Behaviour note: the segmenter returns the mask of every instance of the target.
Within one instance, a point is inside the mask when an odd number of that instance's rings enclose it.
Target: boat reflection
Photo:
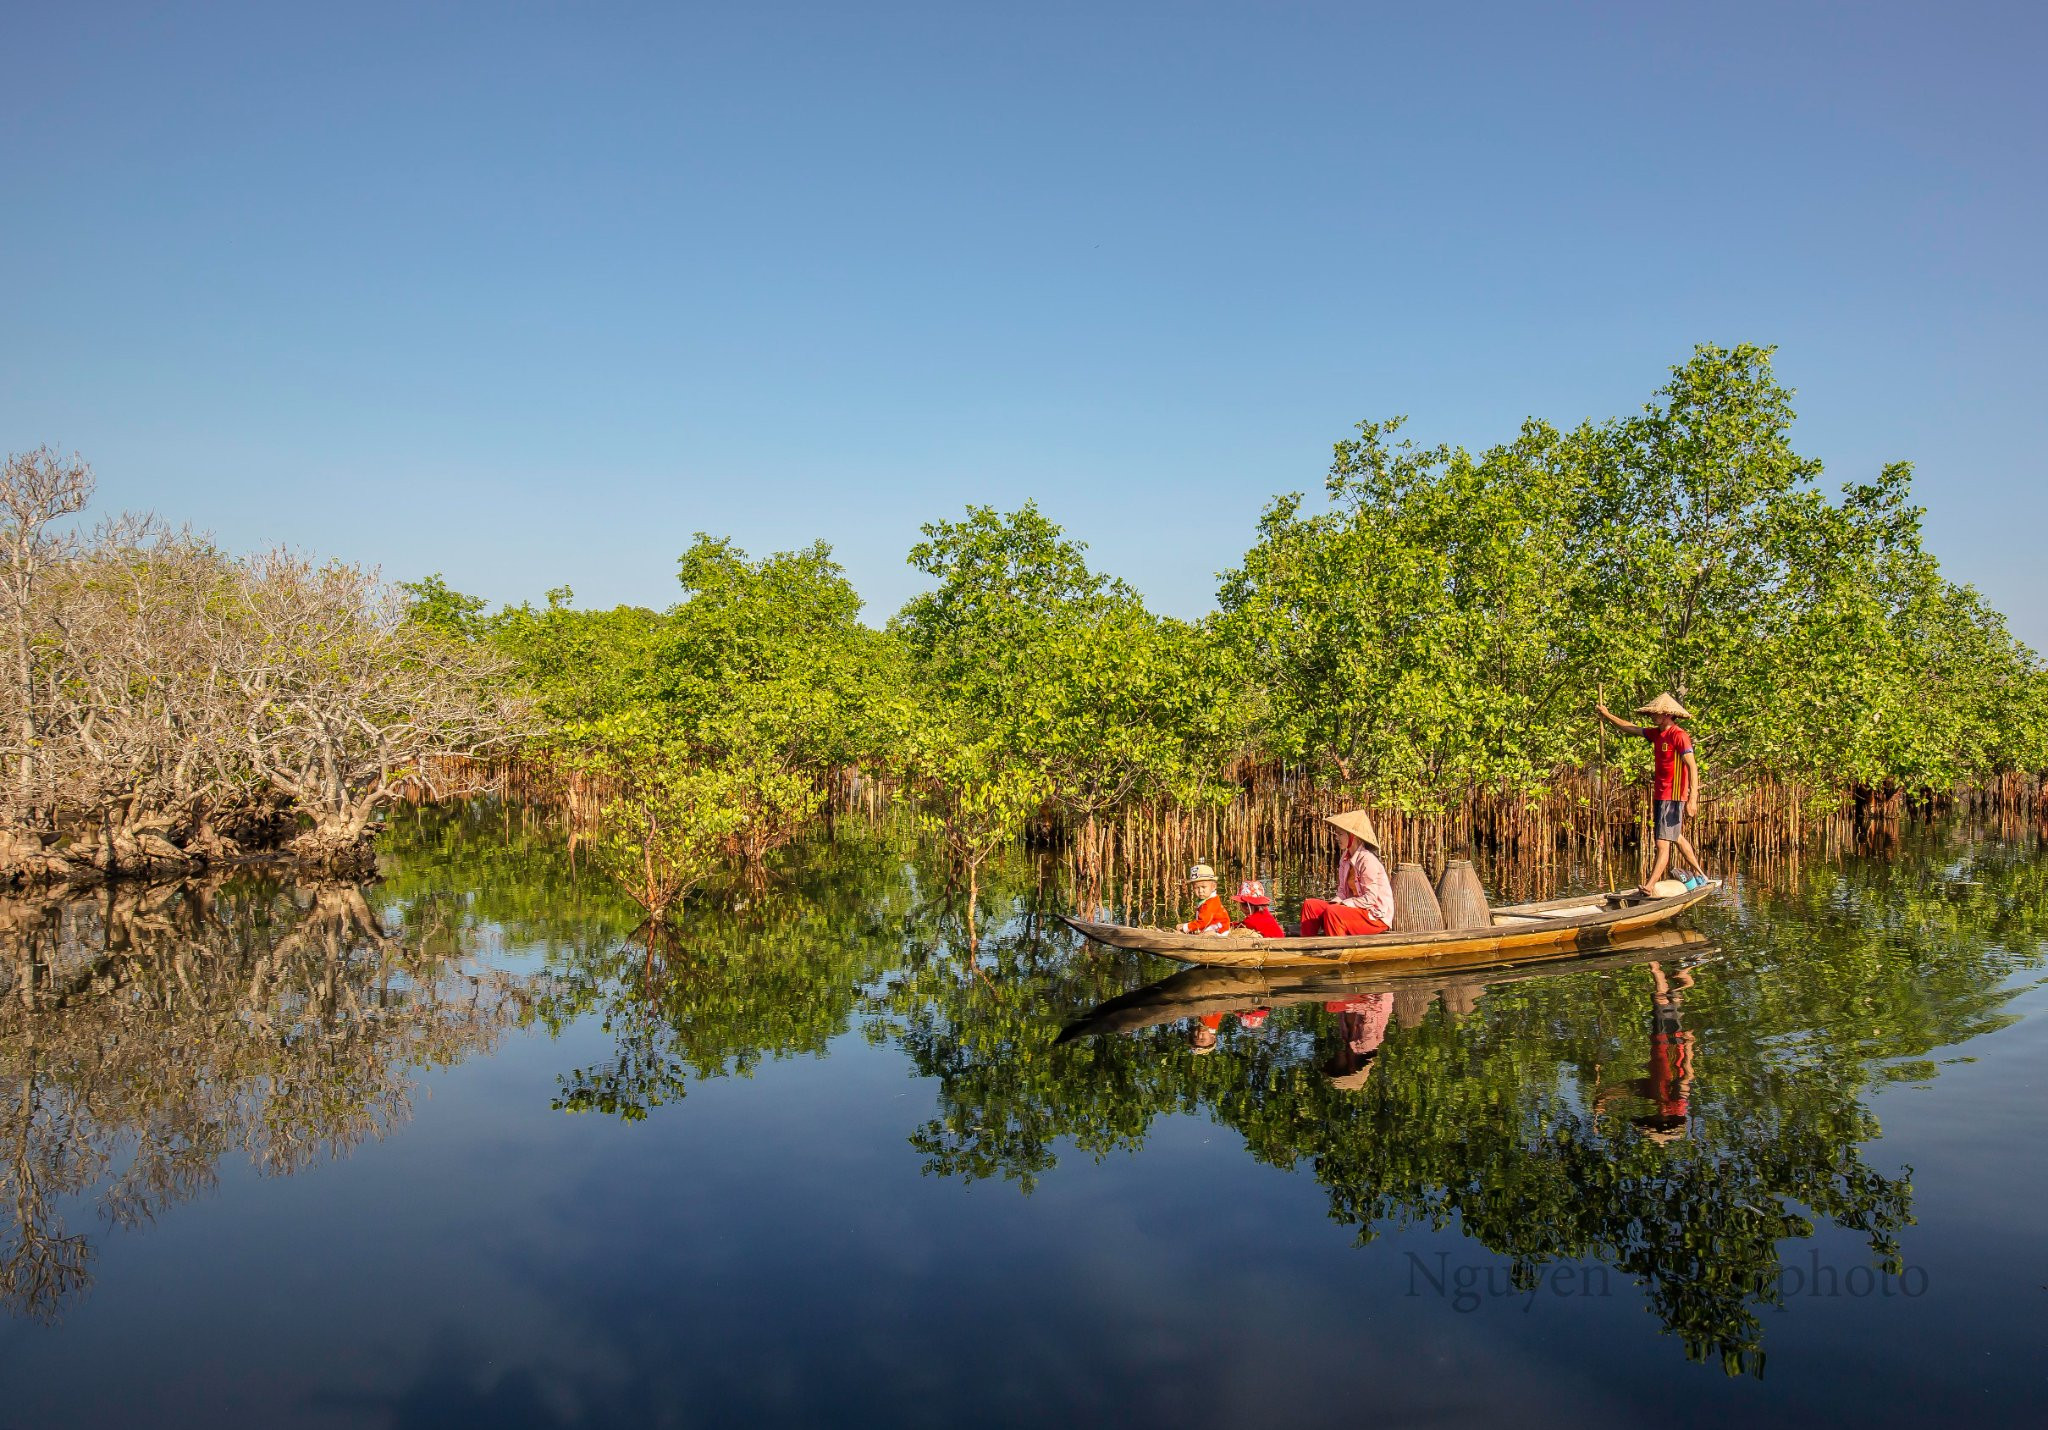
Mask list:
[[[1343,1003],[1384,995],[1399,1027],[1417,1027],[1430,1004],[1440,1002],[1452,1022],[1469,1016],[1490,988],[1547,977],[1627,969],[1678,958],[1693,966],[1710,960],[1716,951],[1705,935],[1691,929],[1662,929],[1617,943],[1599,955],[1583,956],[1568,950],[1537,962],[1525,958],[1509,965],[1485,954],[1325,968],[1192,968],[1103,1003],[1061,1030],[1055,1042],[1062,1045],[1085,1037],[1122,1033],[1189,1019],[1201,1022],[1233,1015],[1240,1017],[1303,1004],[1321,1003],[1334,1012]]]

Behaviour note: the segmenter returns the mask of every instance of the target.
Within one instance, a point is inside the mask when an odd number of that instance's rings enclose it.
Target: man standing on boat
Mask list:
[[[1343,853],[1339,863],[1334,899],[1326,900],[1311,898],[1303,901],[1300,932],[1303,937],[1338,935],[1371,935],[1390,931],[1393,912],[1391,881],[1378,854],[1379,842],[1375,828],[1364,810],[1356,809],[1324,817],[1344,836]]]
[[[1694,870],[1704,877],[1704,865],[1683,831],[1683,817],[1697,812],[1698,768],[1691,737],[1675,723],[1692,715],[1667,691],[1633,713],[1650,716],[1652,725],[1642,727],[1619,719],[1602,703],[1596,705],[1597,714],[1623,734],[1649,739],[1655,752],[1653,791],[1656,851],[1653,866],[1640,891],[1647,899],[1668,872],[1674,843]]]

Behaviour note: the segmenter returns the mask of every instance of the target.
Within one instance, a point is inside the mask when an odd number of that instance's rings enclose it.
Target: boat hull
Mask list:
[[[1152,953],[1194,965],[1233,968],[1346,965],[1408,960],[1432,960],[1457,955],[1491,955],[1504,961],[1525,952],[1532,956],[1603,948],[1615,940],[1667,923],[1723,887],[1718,879],[1669,898],[1638,901],[1617,893],[1493,909],[1495,924],[1488,928],[1359,936],[1265,939],[1250,935],[1195,934],[1082,920],[1062,915],[1063,922],[1092,940],[1114,947]]]

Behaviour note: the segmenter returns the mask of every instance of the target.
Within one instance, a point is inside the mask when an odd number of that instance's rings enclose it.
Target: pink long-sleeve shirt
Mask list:
[[[1334,903],[1364,909],[1382,924],[1392,926],[1393,904],[1390,879],[1381,861],[1367,846],[1358,843],[1339,862]]]

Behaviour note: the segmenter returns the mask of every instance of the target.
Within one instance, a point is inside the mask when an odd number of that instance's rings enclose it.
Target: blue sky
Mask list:
[[[1199,613],[1274,492],[1318,489],[1332,444],[1360,418],[1408,413],[1416,436],[1484,447],[1534,413],[1562,423],[1634,409],[1697,341],[1777,343],[1780,375],[1800,391],[1798,441],[1841,481],[1910,459],[1936,553],[2008,612],[2022,637],[2048,647],[2048,604],[2037,577],[2048,410],[2042,399],[2048,8],[2039,5],[1436,5],[6,6],[0,30],[11,73],[0,95],[0,445],[76,448],[96,466],[104,508],[149,507],[245,549],[281,541],[515,601],[567,583],[584,604],[672,601],[674,558],[701,528],[761,552],[828,538],[880,620],[917,586],[902,559],[923,520],[1033,498],[1166,611]]]

